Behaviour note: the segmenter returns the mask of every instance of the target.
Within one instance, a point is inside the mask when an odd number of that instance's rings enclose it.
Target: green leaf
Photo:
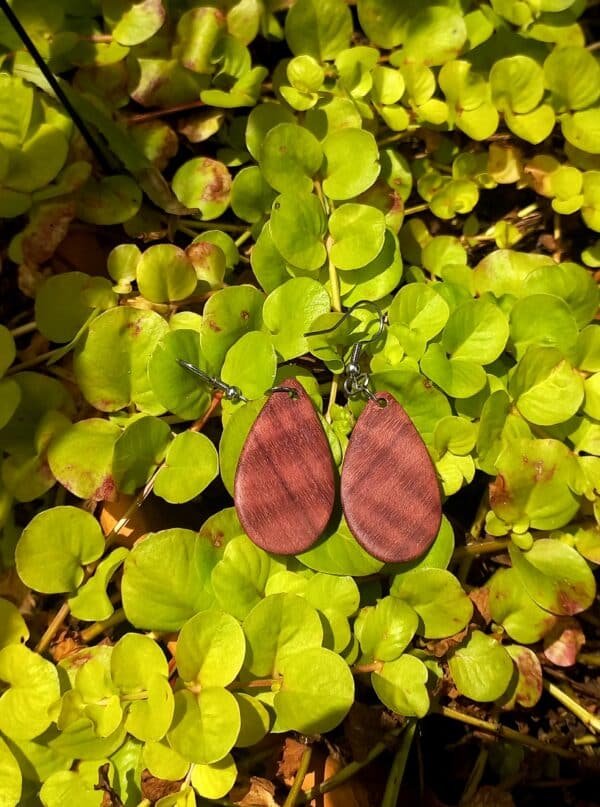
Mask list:
[[[112,577],[129,553],[129,550],[124,547],[118,547],[99,563],[94,575],[80,587],[77,593],[74,597],[69,598],[69,605],[71,613],[78,619],[86,621],[101,621],[109,618],[114,612],[114,607],[106,591],[108,585]]]
[[[3,429],[11,420],[18,408],[21,401],[21,390],[18,383],[13,379],[0,379],[0,429]]]
[[[15,191],[28,193],[45,187],[54,179],[62,168],[66,160],[69,147],[68,139],[62,131],[55,126],[47,123],[41,123],[36,128],[33,134],[21,145],[17,148],[10,150],[10,161],[8,170],[2,181],[4,186]]]
[[[212,574],[212,585],[217,601],[222,609],[239,619],[244,619],[256,604],[263,598],[265,586],[270,572],[271,561],[267,553],[253,544],[247,536],[239,535],[231,540],[225,548],[222,559],[216,564]]]
[[[171,433],[168,424],[153,416],[144,416],[135,420],[127,426],[117,440],[114,447],[113,472],[117,486],[121,492],[132,494],[139,488],[143,487],[165,455],[171,439]]]
[[[513,676],[511,683],[501,702],[502,708],[507,709],[514,708],[516,704],[525,708],[532,708],[538,703],[543,692],[542,669],[540,662],[534,651],[529,648],[518,645],[508,645],[504,647],[515,664],[517,676]]]
[[[251,285],[239,285],[223,289],[212,295],[204,307],[201,334],[201,349],[210,369],[215,372],[219,371],[230,347],[247,332],[261,329],[264,295]]]
[[[253,108],[248,117],[245,136],[247,149],[251,155],[257,162],[261,161],[262,149],[267,133],[280,123],[295,124],[295,117],[288,109],[281,104],[268,101]]]
[[[133,4],[128,0],[103,0],[102,9],[105,19],[112,28],[113,38],[122,45],[127,46],[137,45],[151,38],[162,26],[166,16],[165,8],[160,0],[139,0]]]
[[[446,324],[450,313],[448,305],[442,296],[436,291],[434,287],[419,283],[411,283],[402,287],[391,303],[388,314],[390,324],[401,324],[421,335],[428,341],[438,334]]]
[[[296,124],[283,122],[274,126],[267,131],[260,153],[260,168],[267,182],[280,193],[291,192],[311,192],[313,185],[312,179],[319,169],[324,158],[320,143],[309,130]]]
[[[154,486],[154,493],[169,502],[178,504],[189,501],[201,493],[218,475],[218,454],[213,444],[204,434],[187,431],[177,435],[168,447],[163,467],[158,472]]]
[[[590,106],[600,97],[600,66],[592,54],[583,47],[565,47],[554,49],[546,59],[544,63],[544,73],[546,85],[551,90],[553,102],[558,111],[569,110],[579,110]]]
[[[148,300],[157,303],[181,300],[191,295],[196,287],[197,279],[193,264],[184,251],[172,244],[157,244],[149,247],[141,256],[137,264],[136,277],[140,294]]]
[[[568,523],[578,510],[579,501],[572,489],[575,485],[578,471],[576,459],[566,446],[556,440],[549,439],[539,440],[520,438],[507,443],[496,460],[498,476],[490,488],[490,504],[495,514],[508,524],[522,524],[541,530],[555,529]]]
[[[208,409],[213,391],[178,363],[179,358],[206,370],[206,361],[200,350],[200,336],[196,330],[183,328],[168,332],[162,336],[153,349],[149,359],[147,371],[152,390],[163,406],[183,419],[197,419]]]
[[[297,555],[297,559],[308,568],[331,575],[350,575],[358,577],[377,573],[383,566],[382,562],[372,557],[359,545],[342,518],[340,522],[330,525],[321,539],[310,549]]]
[[[359,269],[344,271],[340,278],[340,290],[344,305],[348,307],[361,300],[367,299],[375,301],[380,300],[398,287],[403,271],[402,260],[397,239],[388,226],[384,236],[383,247],[375,259]]]
[[[587,563],[576,550],[561,541],[553,539],[537,539],[529,551],[524,553],[515,547],[508,547],[514,569],[528,593],[537,604],[546,610],[558,615],[571,616],[589,608],[595,596],[596,588],[594,577]]]
[[[455,546],[455,542],[454,531],[448,518],[443,514],[438,534],[433,543],[427,551],[420,557],[413,561],[402,563],[386,564],[385,571],[388,573],[394,574],[396,579],[400,576],[409,574],[413,569],[432,568],[446,569],[450,562]]]
[[[209,799],[218,799],[227,795],[235,783],[237,776],[237,767],[231,754],[227,754],[223,759],[208,765],[198,764],[194,765],[191,777],[191,784],[200,796]]]
[[[387,662],[399,658],[408,646],[416,632],[418,625],[419,617],[412,607],[396,597],[388,596],[380,600],[375,607],[367,607],[362,609],[355,623],[355,631],[365,657],[370,661],[374,660]]]
[[[308,580],[305,592],[305,597],[312,606],[322,611],[333,609],[340,612],[343,616],[350,617],[358,610],[360,599],[360,593],[357,585],[350,575],[340,576],[318,573]]]
[[[227,208],[230,202],[232,181],[228,168],[219,161],[206,157],[198,157],[188,161],[179,167],[173,178],[172,183],[173,190],[178,200],[188,208],[200,210],[203,220],[210,220],[218,218]]]
[[[327,253],[323,241],[326,223],[322,205],[315,195],[302,192],[280,194],[274,202],[270,225],[270,231],[274,245],[284,259],[294,266],[310,271],[318,270],[325,262]]]
[[[539,64],[533,59],[524,55],[516,55],[511,57],[500,59],[493,64],[489,77],[494,104],[502,111],[510,110],[515,113],[529,113],[540,103],[544,92],[544,73]]]
[[[35,303],[35,314],[36,322],[41,333],[51,341],[61,343],[68,343],[74,338],[91,314],[91,308],[85,294],[99,278],[93,278],[81,272],[67,272],[63,274],[51,276],[42,284],[36,296]],[[116,301],[115,294],[111,294],[112,299]]]
[[[227,613],[210,610],[195,615],[184,624],[179,634],[175,655],[180,676],[186,683],[200,686],[204,688],[226,686],[236,678],[242,666],[246,649],[244,633],[238,621]]]
[[[476,629],[452,654],[449,659],[449,668],[455,684],[460,693],[470,699],[479,702],[488,702],[496,700],[506,692],[513,675],[513,663],[511,657],[498,641]]]
[[[244,619],[243,627],[247,642],[247,651],[244,667],[249,677],[270,678],[279,674],[284,660],[290,654],[303,652],[308,649],[320,647],[323,636],[321,622],[315,609],[304,599],[292,593],[279,593],[269,595],[257,603]]]
[[[380,671],[372,673],[371,682],[375,692],[384,705],[398,714],[421,718],[428,713],[430,701],[426,686],[429,674],[426,665],[419,659],[410,655],[404,655],[395,660],[384,663]]]
[[[323,189],[328,197],[335,200],[345,200],[356,196],[371,187],[379,175],[381,167],[378,161],[379,153],[376,141],[371,133],[360,129],[349,128],[335,131],[327,136],[323,143],[325,162]]]
[[[320,283],[310,278],[293,278],[277,288],[267,297],[264,306],[264,323],[273,336],[273,343],[277,352],[284,361],[297,357],[308,351],[308,342],[305,335],[316,318],[330,310],[330,300],[327,292]]]
[[[483,388],[486,382],[486,375],[481,365],[470,359],[447,357],[443,347],[438,343],[431,343],[427,349],[420,363],[422,372],[450,396],[456,398],[467,398],[473,396]]]
[[[295,55],[306,54],[320,62],[333,59],[340,51],[349,46],[352,34],[353,25],[350,10],[342,0],[298,0],[287,14],[285,24],[285,38],[291,50]]]
[[[249,695],[245,693],[236,692],[234,695],[240,709],[241,721],[241,726],[239,735],[235,743],[236,747],[244,748],[256,745],[268,733],[270,724],[270,715],[266,708],[258,698]]]
[[[91,323],[85,341],[78,344],[74,360],[74,369],[77,382],[86,400],[102,412],[113,412],[135,403],[140,410],[159,415],[163,411],[152,393],[147,373],[147,365],[149,356],[161,337],[168,331],[168,325],[157,312],[140,310],[128,307],[117,307],[104,312]]]
[[[363,267],[376,258],[383,248],[386,229],[385,217],[382,212],[371,206],[351,203],[342,205],[334,210],[329,219],[329,231],[333,240],[329,249],[331,259],[337,268],[344,270]]]
[[[24,142],[32,116],[34,101],[34,91],[32,87],[21,79],[3,72],[0,76],[0,132],[19,143]],[[20,43],[17,38],[15,47],[20,47]]]
[[[441,638],[454,635],[464,628],[470,621],[473,611],[473,605],[456,578],[449,572],[442,569],[427,568],[417,569],[393,581],[390,591],[392,595],[401,599],[416,611],[420,619],[418,633],[426,638]]]
[[[493,620],[502,626],[512,639],[523,644],[533,644],[539,641],[549,632],[556,622],[556,617],[540,607],[529,595],[519,576],[514,568],[503,568],[497,570],[488,582],[489,595],[488,599],[490,614]]]
[[[193,763],[208,764],[222,759],[232,748],[239,733],[241,723],[239,707],[232,693],[221,687],[209,687],[202,689],[196,696],[187,690],[180,690],[175,695],[175,711],[172,726],[168,734],[168,740],[172,748],[185,759]]]
[[[11,752],[9,747],[1,737],[0,740],[0,791],[2,794],[2,801],[3,807],[18,807],[20,801],[22,789],[22,774],[18,762]]]
[[[0,597],[0,649],[10,644],[26,642],[29,637],[29,631],[25,622],[18,609],[13,603],[6,599]]]
[[[550,294],[532,294],[516,302],[511,311],[510,318],[510,330],[511,338],[515,345],[518,359],[522,358],[530,345],[558,348],[563,354],[570,355],[575,345],[578,335],[578,327],[574,316],[566,302]]]
[[[237,174],[233,182],[231,200],[232,208],[237,217],[251,223],[259,222],[270,211],[274,196],[274,192],[265,180],[261,171],[256,165],[243,169]]]
[[[150,741],[145,743],[142,756],[143,762],[152,775],[160,779],[175,781],[184,778],[188,772],[190,765],[188,761],[184,759],[163,741],[159,742]]]
[[[9,644],[0,651],[0,680],[3,692],[0,696],[0,731],[9,738],[20,739],[32,739],[45,731],[52,721],[50,709],[60,696],[58,674],[53,664],[36,653],[19,644]]]
[[[4,375],[6,371],[12,364],[16,356],[16,348],[14,340],[9,330],[4,325],[0,325],[0,376]]]
[[[21,535],[15,553],[16,564],[19,575],[28,586],[43,593],[58,593],[74,591],[82,582],[84,575],[83,567],[99,558],[104,550],[104,538],[98,522],[87,512],[71,506],[59,506],[38,513],[29,523]]]
[[[240,454],[249,432],[260,410],[265,403],[265,399],[259,399],[246,404],[240,405],[233,411],[225,424],[219,447],[219,462],[222,481],[230,495],[233,496],[235,477]]]
[[[252,270],[258,282],[265,292],[269,293],[290,278],[287,263],[274,244],[271,232],[270,222],[266,222],[261,231],[251,251],[250,258]]]
[[[244,335],[229,349],[222,368],[221,377],[225,382],[239,387],[248,399],[260,398],[273,384],[275,378],[277,366],[277,360],[271,337],[263,332],[253,331]]]
[[[430,66],[441,65],[457,56],[460,52],[467,39],[467,31],[463,16],[460,12],[454,9],[439,5],[434,5],[421,8],[415,15],[410,17],[406,30],[403,57],[405,62],[422,62]]]
[[[527,296],[537,293],[546,293],[555,295],[563,299],[568,304],[580,328],[586,325],[594,318],[598,304],[600,292],[590,272],[578,264],[566,262],[558,265],[554,264],[540,266],[526,276],[519,295]]]
[[[584,394],[583,379],[557,348],[530,346],[510,377],[509,391],[515,399],[518,410],[529,422],[541,425],[551,425],[564,422],[577,412],[583,400]]]
[[[122,585],[123,606],[128,619],[135,627],[163,631],[179,630],[186,621],[195,614],[212,607],[215,601],[210,580],[211,573],[221,554],[209,539],[189,530],[174,528],[155,533],[150,533],[134,547],[125,562]],[[165,569],[170,570],[165,576]]]
[[[507,317],[489,296],[460,304],[451,314],[444,330],[442,345],[452,358],[472,361],[482,365],[492,364],[503,352],[509,335],[509,327]]]
[[[278,732],[293,730],[306,734],[324,733],[333,729],[343,720],[354,700],[354,681],[348,666],[335,652],[322,648],[311,648],[286,656],[281,665],[282,683],[274,698],[274,707],[276,714],[276,723],[272,730]]]
[[[101,178],[98,182],[91,177],[78,193],[77,202],[77,215],[81,220],[91,224],[102,225],[111,225],[123,223],[134,216],[140,209],[142,201],[142,191],[138,184],[128,175],[116,175]]]
[[[58,807],[66,801],[70,803],[80,805],[80,807],[101,807],[102,795],[95,789],[98,779],[98,771],[90,766],[84,772],[63,770],[53,773],[42,785],[39,795],[42,807]]]

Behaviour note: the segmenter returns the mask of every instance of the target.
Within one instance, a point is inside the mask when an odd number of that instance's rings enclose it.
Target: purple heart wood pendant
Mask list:
[[[251,429],[241,452],[234,483],[234,500],[239,519],[246,533],[256,545],[272,553],[285,554],[297,554],[309,548],[322,534],[331,516],[335,498],[335,482],[333,461],[328,441],[310,399],[301,385],[291,377],[282,382],[282,386],[296,392],[295,398],[288,392],[272,392]]]
[[[350,438],[344,461],[341,478],[341,503],[348,526],[358,542],[372,555],[385,562],[404,562],[412,560],[424,553],[432,544],[438,532],[441,520],[441,497],[434,467],[426,447],[411,420],[391,394],[381,392],[368,402],[360,416]],[[377,401],[386,401],[385,407]]]

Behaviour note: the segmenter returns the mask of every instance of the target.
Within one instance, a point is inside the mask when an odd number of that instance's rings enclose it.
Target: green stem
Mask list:
[[[491,540],[467,545],[456,549],[453,555],[453,561],[461,561],[466,557],[471,557],[483,555],[494,554],[506,551],[511,543],[511,539],[500,539],[496,540]]]
[[[573,714],[591,731],[595,733],[600,732],[600,718],[587,710],[577,701],[565,692],[557,685],[550,682],[544,681],[544,689]]]
[[[47,650],[55,635],[58,631],[67,617],[70,611],[70,606],[66,601],[57,612],[38,643],[35,648],[35,652],[42,654]]]
[[[247,228],[235,241],[235,246],[239,248],[242,245],[251,237],[252,233],[250,228]]]
[[[477,546],[482,531],[485,523],[485,519],[489,508],[488,493],[486,489],[479,502],[477,511],[467,537],[467,544],[465,548],[472,545]],[[462,558],[457,575],[457,577],[461,583],[465,582],[469,573],[474,559],[473,554],[466,553]]]
[[[401,786],[409,754],[417,725],[417,720],[412,720],[408,724],[403,734],[400,746],[394,758],[387,782],[383,798],[381,803],[381,807],[396,807]]]
[[[312,746],[308,745],[305,749],[302,756],[299,767],[292,786],[285,800],[283,807],[295,807],[297,803],[300,792],[309,767],[312,755]]]
[[[404,209],[404,215],[407,216],[417,213],[423,212],[429,209],[429,203],[425,203],[417,205]]]
[[[580,653],[577,658],[577,661],[588,666],[596,667],[600,667],[600,653]]]
[[[406,727],[403,726],[386,734],[385,738],[374,746],[366,757],[360,761],[354,761],[343,768],[330,778],[300,795],[299,803],[304,804],[313,800],[324,794],[333,790],[346,782],[368,765],[385,751],[389,749],[389,741],[402,733]]]
[[[110,617],[105,620],[97,622],[85,629],[81,631],[80,636],[83,642],[87,643],[98,637],[107,630],[126,621],[127,618],[123,609],[117,609]]]
[[[223,223],[215,221],[202,221],[194,219],[181,219],[179,223],[196,230],[210,230],[214,229],[226,232],[243,233],[248,229],[245,225],[229,223]]]
[[[474,798],[484,774],[488,759],[489,753],[488,749],[482,746],[480,750],[460,800],[460,805],[467,804]]]
[[[33,321],[17,327],[11,330],[10,332],[14,339],[20,336],[25,335],[36,330],[37,328],[37,322]]]

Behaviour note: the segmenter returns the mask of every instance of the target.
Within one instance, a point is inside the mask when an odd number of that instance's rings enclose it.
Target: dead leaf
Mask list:
[[[125,525],[118,530],[118,544],[130,547],[141,537],[149,531],[147,501],[142,508],[136,507]],[[118,522],[125,514],[134,501],[136,497],[118,493],[115,500],[103,502],[100,514],[100,524],[105,535],[109,534]]]
[[[269,780],[258,777],[252,777],[246,782],[237,784],[231,792],[229,798],[241,807],[279,807],[278,803],[274,800],[275,787]]]
[[[544,637],[544,656],[556,666],[567,667],[574,665],[577,660],[577,656],[586,639],[580,624],[578,620],[572,617],[562,617],[557,619],[556,623],[549,633]]]
[[[286,737],[282,752],[282,756],[278,764],[277,775],[283,781],[286,786],[291,787],[295,778],[297,772],[302,758],[307,746],[291,737]]]
[[[175,781],[163,780],[153,776],[146,768],[142,773],[141,780],[141,789],[143,797],[149,801],[154,802],[166,796],[179,791],[181,787],[182,780]]]
[[[22,234],[21,249],[24,262],[31,266],[39,266],[48,262],[67,234],[71,223],[75,217],[76,207],[74,201],[53,201],[44,203],[36,209]]]
[[[349,745],[352,758],[357,761],[363,761],[376,743],[381,741],[383,735],[397,727],[402,719],[382,708],[368,706],[359,702],[355,702],[352,707],[344,723],[344,730],[345,738]]]
[[[354,777],[349,781],[309,802],[310,807],[370,807],[369,791],[358,777]],[[302,789],[306,792],[337,774],[343,767],[341,760],[329,754],[325,759],[323,764],[319,757],[323,758],[324,754],[313,755],[309,771],[303,782]]]
[[[468,595],[486,625],[490,623],[492,620],[491,614],[489,608],[489,588],[484,586],[482,587],[471,590]]]

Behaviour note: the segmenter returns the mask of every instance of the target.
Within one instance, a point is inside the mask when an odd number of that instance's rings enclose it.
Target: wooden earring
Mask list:
[[[281,388],[275,388],[250,430],[239,459],[234,484],[234,500],[239,519],[245,531],[254,543],[267,551],[279,554],[297,554],[311,547],[324,531],[333,511],[335,496],[334,466],[329,444],[311,401],[302,386],[294,378],[284,380]]]
[[[351,434],[341,473],[341,503],[348,527],[359,543],[373,556],[385,562],[406,562],[419,557],[431,546],[439,530],[442,512],[440,491],[434,466],[424,443],[408,415],[392,395],[386,392],[373,394],[367,374],[360,372],[359,357],[364,346],[381,335],[385,321],[379,308],[369,301],[360,301],[352,306],[333,328],[308,334],[326,333],[334,329],[358,307],[368,307],[376,311],[379,317],[379,331],[374,338],[355,344],[346,367],[345,391],[348,397],[366,397],[368,401]]]
[[[331,517],[335,499],[335,473],[330,447],[311,400],[300,383],[295,378],[288,378],[283,384],[268,391],[269,397],[250,430],[239,458],[234,483],[234,502],[238,516],[245,532],[256,545],[274,554],[297,554],[311,547],[324,531]],[[220,391],[230,401],[247,401],[240,389],[229,385],[187,362],[178,360],[181,366],[198,376],[203,382]]]

